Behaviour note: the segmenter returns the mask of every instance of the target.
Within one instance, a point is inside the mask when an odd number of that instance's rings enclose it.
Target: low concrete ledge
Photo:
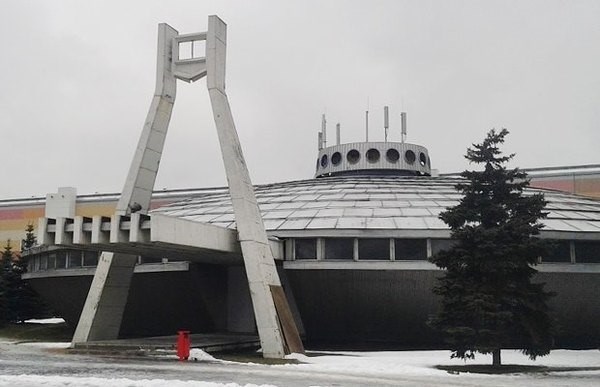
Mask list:
[[[21,278],[26,279],[46,278],[57,277],[88,276],[94,276],[97,267],[80,267],[82,268],[60,269],[55,269],[26,273]],[[185,261],[179,261],[175,262],[155,263],[138,264],[134,267],[134,274],[166,272],[172,272],[189,271],[189,262]]]

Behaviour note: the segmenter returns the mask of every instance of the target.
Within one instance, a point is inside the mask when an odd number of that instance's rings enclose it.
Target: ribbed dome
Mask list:
[[[348,230],[436,230],[447,232],[448,228],[438,217],[439,213],[458,202],[460,195],[453,187],[460,179],[444,177],[337,176],[256,186],[256,194],[267,231],[273,235],[293,231],[299,234],[307,231]],[[544,220],[544,231],[600,233],[600,201],[570,194],[547,190],[529,189],[528,193],[545,192],[547,202],[548,219]],[[235,229],[234,215],[227,188],[206,189],[186,199],[157,209],[152,212]]]

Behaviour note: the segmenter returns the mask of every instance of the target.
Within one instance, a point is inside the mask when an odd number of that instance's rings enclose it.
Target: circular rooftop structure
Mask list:
[[[426,148],[422,146],[408,143],[390,142],[358,142],[336,145],[321,149],[318,154],[315,177],[350,175],[378,175],[431,176],[431,161]]]

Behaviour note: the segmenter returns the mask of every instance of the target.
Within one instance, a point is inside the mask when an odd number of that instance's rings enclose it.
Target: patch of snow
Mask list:
[[[60,318],[47,318],[45,319],[31,319],[23,321],[26,323],[45,324],[58,324],[63,323],[66,321],[64,319]]]
[[[112,387],[161,387],[165,386],[174,387],[276,387],[271,385],[261,385],[251,384],[241,385],[234,383],[229,383],[225,384],[212,382],[157,379],[147,379],[137,380],[125,378],[112,378],[108,379],[104,378],[89,377],[56,376],[34,375],[0,375],[0,386],[21,387],[37,386],[58,387],[68,386],[91,387],[101,387],[109,385]]]
[[[434,368],[439,365],[491,364],[491,355],[482,355],[478,354],[475,360],[466,362],[459,359],[450,359],[450,351],[385,351],[383,352],[307,352],[307,355],[297,354],[290,354],[285,358],[297,360],[302,364],[273,365],[272,367],[294,367],[319,372],[331,372],[348,374],[377,375],[391,376],[396,375],[435,376],[450,375],[445,371]],[[509,350],[502,350],[503,364],[535,365],[553,367],[600,367],[600,350],[554,350],[548,356],[540,357],[537,361],[533,361],[519,351]],[[588,374],[593,373],[600,377],[600,371],[576,371],[569,371],[579,373],[584,372]]]
[[[195,361],[214,361],[218,360],[213,357],[213,356],[202,350],[197,348],[192,348],[190,351],[189,359]]]
[[[18,344],[21,345],[39,348],[56,349],[62,349],[69,348],[71,344],[70,342],[24,342]]]

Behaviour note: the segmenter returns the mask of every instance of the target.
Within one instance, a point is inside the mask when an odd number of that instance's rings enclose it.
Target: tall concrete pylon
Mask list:
[[[209,16],[207,32],[182,35],[166,24],[159,24],[157,75],[155,92],[116,211],[111,221],[117,223],[135,216],[145,216],[149,210],[150,202],[176,95],[176,79],[193,82],[206,76],[208,89],[226,173],[257,326],[264,358],[281,358],[288,352],[303,352],[302,343],[282,288],[237,133],[225,88],[226,44],[226,24],[216,16]],[[133,272],[136,256],[103,251],[73,339],[73,344],[95,340],[117,339]],[[179,50],[181,44],[192,44],[196,41],[206,41],[205,57],[195,57],[193,51],[191,58],[180,59]],[[118,242],[119,235],[110,235],[111,242]]]

